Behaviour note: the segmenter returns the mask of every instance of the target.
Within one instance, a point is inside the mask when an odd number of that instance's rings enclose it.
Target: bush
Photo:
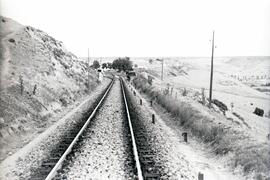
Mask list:
[[[216,99],[215,99],[211,102],[214,102],[212,103],[219,107],[219,109],[223,112],[227,111],[228,109],[226,105],[222,102]]]
[[[93,69],[98,69],[100,66],[99,62],[96,60],[95,60],[92,65],[91,67],[95,68]]]
[[[264,114],[264,110],[257,107],[256,107],[254,112],[253,113],[257,115],[262,117]]]
[[[15,40],[12,38],[11,37],[8,41],[12,43],[15,43]]]
[[[187,96],[187,91],[185,87],[182,93],[182,96]]]
[[[122,71],[132,70],[132,60],[131,62],[129,57],[124,57],[126,58],[118,58],[113,61],[112,65],[113,69],[119,69],[117,70],[121,71],[124,70]]]
[[[62,97],[62,98],[59,99],[59,100],[62,104],[62,106],[67,107],[67,105],[68,103],[66,99]]]

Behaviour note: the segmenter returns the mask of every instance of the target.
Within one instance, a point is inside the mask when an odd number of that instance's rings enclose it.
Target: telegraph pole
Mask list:
[[[164,76],[163,77],[164,69],[164,59],[162,59],[162,64],[161,75],[161,79],[163,82],[163,78]]]
[[[87,68],[88,76],[87,80],[88,78],[88,89],[90,86],[90,64],[89,51],[89,47],[88,49],[88,70]]]
[[[209,97],[209,108],[211,108],[212,96],[212,90],[213,76],[213,63],[214,49],[215,48],[214,43],[214,36],[215,32],[213,30],[212,44],[212,48],[211,63],[211,69],[210,78],[210,82]]]

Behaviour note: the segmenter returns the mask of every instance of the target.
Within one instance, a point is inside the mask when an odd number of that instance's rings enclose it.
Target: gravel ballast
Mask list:
[[[131,109],[130,113],[135,135],[136,138],[136,134],[143,129],[145,137],[148,146],[151,150],[155,164],[155,166],[159,167],[157,170],[160,175],[160,179],[198,179],[198,172],[196,172],[191,164],[187,160],[178,147],[178,143],[184,143],[180,140],[175,138],[177,136],[169,130],[168,129],[159,117],[151,110],[146,106],[146,102],[142,100],[142,105],[140,105],[140,99],[138,91],[136,97],[132,91],[130,90],[134,88],[126,86],[127,92],[127,98],[129,102],[129,108]],[[152,114],[155,114],[155,124],[152,123]],[[137,148],[140,150],[140,147]]]
[[[80,139],[78,144],[75,146],[73,151],[64,163],[63,168],[57,176],[59,179],[135,179],[134,170],[134,163],[129,135],[128,122],[126,118],[126,114],[119,80],[116,80],[111,90],[100,108],[94,118],[93,118]]]

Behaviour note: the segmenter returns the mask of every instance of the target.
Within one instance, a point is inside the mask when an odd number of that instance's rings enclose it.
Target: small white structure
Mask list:
[[[104,77],[102,69],[98,69],[98,82],[102,82],[103,80],[103,75]]]

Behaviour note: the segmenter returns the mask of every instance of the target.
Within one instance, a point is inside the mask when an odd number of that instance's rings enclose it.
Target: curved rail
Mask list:
[[[104,100],[111,88],[114,83],[115,80],[113,78],[112,82],[106,91],[96,107],[95,108],[86,122],[76,136],[64,153],[55,165],[54,167],[47,176],[45,180],[50,180],[54,177],[57,172],[57,171],[61,166],[63,162],[66,158],[66,157],[71,151],[73,147],[76,143],[81,135],[88,125],[96,113],[97,110],[100,106]]]
[[[127,103],[126,97],[123,85],[123,81],[121,78],[120,83],[121,81],[121,86],[124,99],[128,121],[130,131],[132,142],[134,158],[135,158],[136,166],[138,177],[139,180],[143,180],[145,178],[143,178],[141,166],[138,153],[137,147],[134,134],[132,125],[130,117],[129,110]]]

